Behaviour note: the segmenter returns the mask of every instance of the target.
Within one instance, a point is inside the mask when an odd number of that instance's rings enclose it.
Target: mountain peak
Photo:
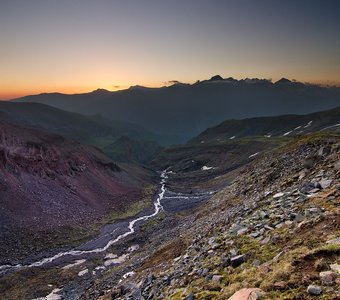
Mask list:
[[[212,76],[209,81],[219,81],[224,79],[219,75],[214,75],[216,76]]]
[[[99,88],[95,90],[94,89],[93,93],[104,93],[102,94],[106,93],[110,93],[111,92],[107,90],[102,88]]]
[[[279,80],[274,83],[276,84],[289,83],[293,82],[292,81],[288,79],[283,77],[284,78],[282,78]]]

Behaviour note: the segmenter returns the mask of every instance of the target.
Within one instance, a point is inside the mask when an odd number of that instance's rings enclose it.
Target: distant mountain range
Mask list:
[[[35,102],[47,104],[65,110],[89,115],[100,114],[106,118],[136,124],[152,131],[164,134],[177,135],[176,142],[183,142],[198,134],[207,128],[215,125],[227,119],[237,119],[264,116],[272,116],[286,114],[305,114],[328,109],[340,106],[340,88],[334,87],[324,87],[296,82],[283,78],[275,83],[262,79],[252,79],[236,80],[232,78],[224,79],[217,74],[210,79],[192,84],[177,83],[169,87],[151,88],[136,86],[121,91],[111,92],[100,89],[90,93],[70,95],[56,93],[50,94],[43,94],[15,99],[16,102]]]

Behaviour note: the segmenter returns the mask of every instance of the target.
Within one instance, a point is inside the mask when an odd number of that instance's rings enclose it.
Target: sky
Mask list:
[[[256,77],[276,80],[285,77],[305,82],[340,85],[340,1],[334,0],[170,0],[0,0],[0,99],[8,99],[30,94],[46,92],[81,93],[100,88],[111,90],[123,89],[133,85],[162,86],[173,80],[191,83],[219,74],[223,77],[246,78]]]

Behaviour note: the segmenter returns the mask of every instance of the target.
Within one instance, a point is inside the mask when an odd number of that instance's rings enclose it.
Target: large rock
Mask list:
[[[235,268],[239,266],[243,263],[244,263],[246,259],[245,256],[246,255],[237,255],[239,256],[232,257],[231,260],[231,266]]]
[[[330,180],[324,179],[319,182],[319,183],[322,189],[325,189],[331,186],[332,182],[332,180]]]
[[[309,285],[307,289],[307,292],[311,295],[320,295],[322,292],[322,290],[320,286],[314,285]]]
[[[324,285],[332,285],[334,284],[338,274],[334,272],[330,271],[323,271],[325,272],[320,272],[319,276],[321,281]]]
[[[265,294],[265,292],[260,289],[256,288],[244,288],[234,293],[228,300],[254,300],[261,299]]]
[[[332,270],[340,274],[340,265],[338,264],[331,264],[330,267]]]

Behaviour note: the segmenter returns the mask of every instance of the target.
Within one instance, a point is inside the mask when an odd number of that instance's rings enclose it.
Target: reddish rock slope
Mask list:
[[[136,181],[129,176],[126,172],[109,159],[99,150],[70,141],[61,136],[41,132],[0,122],[0,233],[4,234],[14,228],[41,228],[48,230],[67,225],[79,225],[102,216],[110,210],[119,210],[136,199],[140,199],[141,190]]]

